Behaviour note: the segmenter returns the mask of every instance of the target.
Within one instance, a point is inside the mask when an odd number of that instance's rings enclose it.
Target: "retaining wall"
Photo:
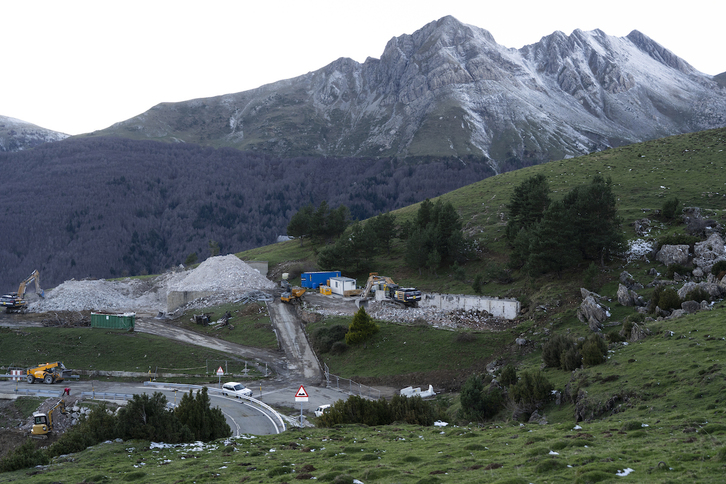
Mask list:
[[[214,294],[214,291],[170,291],[167,295],[167,313],[170,313],[174,311],[178,308],[188,303],[197,299],[210,296]]]
[[[514,299],[502,299],[494,297],[429,293],[424,293],[418,307],[433,307],[444,310],[454,310],[458,309],[467,310],[484,310],[496,317],[508,319],[515,319],[519,313],[520,309],[520,302]]]

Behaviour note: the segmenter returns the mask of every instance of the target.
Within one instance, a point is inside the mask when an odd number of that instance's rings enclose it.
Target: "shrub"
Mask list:
[[[711,270],[711,274],[712,274],[716,276],[722,276],[718,278],[720,279],[724,276],[722,274],[726,273],[726,260],[722,260],[717,262],[712,266]]]
[[[472,284],[472,289],[475,293],[476,294],[481,294],[483,290],[484,279],[482,275],[481,274],[477,274]]]
[[[583,273],[584,277],[583,282],[584,287],[591,291],[595,291],[599,290],[599,284],[597,284],[597,277],[600,271],[597,265],[593,262],[591,262],[587,269]]]
[[[576,346],[573,340],[569,337],[565,335],[557,334],[544,344],[542,350],[542,357],[545,364],[547,366],[555,368],[562,368],[562,355]]]
[[[705,290],[701,287],[697,287],[692,290],[688,292],[683,301],[695,301],[700,302],[705,300],[706,301],[711,302],[711,295]]]
[[[535,408],[550,399],[553,386],[540,370],[535,371],[524,371],[520,376],[518,383],[510,387],[510,396],[514,402],[526,408]]]
[[[50,460],[46,452],[42,449],[36,449],[35,442],[31,439],[27,439],[21,446],[17,448],[0,461],[0,472],[9,472],[31,467],[48,464]]]
[[[341,355],[347,351],[348,347],[345,341],[337,341],[331,346],[330,350],[330,354],[336,356]]]
[[[681,301],[675,289],[671,287],[657,286],[649,303],[648,310],[650,313],[654,313],[656,306],[663,310],[679,309],[681,306]]]
[[[665,236],[658,239],[658,250],[664,245],[688,245],[692,251],[696,243],[701,240],[698,236],[693,236],[681,233],[676,234],[670,234]]]
[[[506,387],[507,387],[517,383],[518,379],[517,373],[515,368],[512,364],[507,364],[501,372],[499,382]]]
[[[608,341],[612,343],[622,342],[627,340],[626,333],[624,332],[618,331],[620,330],[613,330],[609,331],[606,336]],[[630,334],[629,330],[627,334]]]
[[[677,197],[672,197],[665,201],[662,207],[662,212],[661,210],[662,218],[666,221],[670,221],[674,219],[680,202]]]
[[[490,378],[477,375],[472,375],[466,381],[462,387],[460,395],[461,410],[460,411],[460,418],[471,420],[481,420],[493,417],[504,407],[504,396],[499,388],[490,386]]]
[[[348,330],[347,326],[341,325],[335,325],[329,328],[327,327],[320,327],[312,334],[312,343],[316,352],[321,353],[326,353],[331,351],[332,347],[336,342],[343,341]]]
[[[574,344],[568,347],[561,353],[560,358],[560,365],[563,370],[568,371],[572,371],[580,367],[582,363],[582,358],[581,354],[578,350]]]
[[[588,336],[582,347],[582,357],[583,363],[587,366],[595,366],[605,362],[608,348],[606,343],[602,337],[598,334],[593,333]]]
[[[673,279],[676,273],[682,276],[687,275],[693,271],[689,268],[678,263],[667,266],[664,276],[668,279]]]
[[[435,420],[445,418],[445,417],[436,405],[419,397],[407,397],[396,395],[392,398],[390,403],[383,398],[376,401],[365,399],[359,396],[353,395],[344,401],[340,400],[334,404],[320,417],[316,421],[316,425],[320,427],[330,427],[343,424],[387,425],[397,421],[418,425],[432,426]]]

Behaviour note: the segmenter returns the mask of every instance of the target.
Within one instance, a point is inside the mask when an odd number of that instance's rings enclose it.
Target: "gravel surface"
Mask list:
[[[275,289],[276,285],[264,276],[234,255],[209,257],[195,269],[171,271],[153,278],[143,279],[125,279],[116,281],[104,280],[69,280],[53,289],[46,291],[46,297],[30,304],[28,309],[32,312],[65,311],[146,312],[154,313],[167,310],[167,294],[171,291],[208,291],[216,294],[198,302],[201,306],[238,300],[244,298],[247,293]]]

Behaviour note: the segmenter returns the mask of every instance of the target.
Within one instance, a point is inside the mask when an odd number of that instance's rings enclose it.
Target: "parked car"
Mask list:
[[[222,385],[222,392],[225,396],[229,395],[234,396],[238,398],[245,397],[252,397],[252,390],[246,387],[242,384],[238,382],[229,382]]]
[[[331,405],[330,404],[326,404],[318,407],[314,412],[315,416],[317,417],[321,417],[325,411],[331,407]]]

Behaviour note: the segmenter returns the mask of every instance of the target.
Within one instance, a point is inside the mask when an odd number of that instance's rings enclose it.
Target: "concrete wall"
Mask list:
[[[167,295],[167,313],[170,313],[174,311],[178,308],[194,300],[205,297],[210,296],[215,293],[212,291],[170,291]]]
[[[489,297],[465,295],[457,295],[430,293],[424,293],[418,307],[433,307],[444,310],[454,310],[458,309],[467,310],[484,310],[496,317],[508,319],[512,319],[516,318],[520,310],[520,305],[519,301],[512,299],[504,299]]]
[[[263,276],[267,276],[268,272],[268,261],[244,261],[245,263],[254,269],[258,270]]]

